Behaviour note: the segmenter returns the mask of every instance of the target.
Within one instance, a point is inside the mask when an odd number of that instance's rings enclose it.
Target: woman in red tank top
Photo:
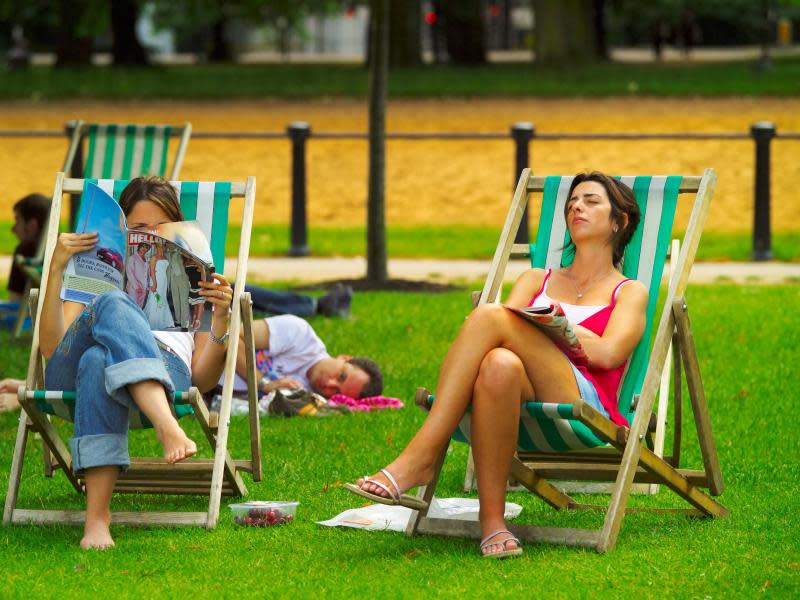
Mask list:
[[[520,542],[505,528],[504,515],[506,482],[517,443],[518,424],[522,402],[572,403],[587,392],[595,392],[606,413],[616,424],[625,422],[616,410],[616,388],[626,361],[641,337],[645,327],[646,287],[638,281],[627,282],[617,268],[641,216],[630,187],[599,172],[577,174],[571,185],[565,209],[566,224],[576,253],[571,266],[546,272],[532,268],[518,279],[505,303],[515,307],[526,307],[542,296],[566,306],[575,315],[573,325],[589,359],[589,365],[575,366],[544,334],[498,304],[485,304],[476,308],[466,320],[443,362],[432,408],[424,424],[397,458],[379,473],[347,485],[348,490],[377,502],[419,508],[419,501],[403,493],[411,488],[428,483],[433,476],[434,462],[471,404],[471,440],[480,496],[480,520],[484,538],[479,549],[484,556],[497,558],[522,553]]]

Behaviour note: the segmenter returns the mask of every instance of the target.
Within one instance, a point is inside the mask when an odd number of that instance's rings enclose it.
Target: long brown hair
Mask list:
[[[131,180],[121,193],[119,204],[126,216],[130,214],[136,204],[141,201],[150,201],[161,207],[172,221],[183,221],[184,218],[175,188],[163,177],[155,176],[142,176]]]
[[[611,208],[610,221],[618,227],[613,233],[610,241],[612,246],[614,265],[620,265],[627,245],[630,241],[639,223],[641,216],[640,210],[632,190],[625,184],[618,180],[598,171],[587,173],[580,173],[575,176],[570,186],[568,198],[572,196],[574,189],[580,184],[587,181],[597,182],[604,187],[610,202]],[[568,200],[564,208],[565,220],[570,204]],[[566,248],[574,250],[574,244],[571,240]],[[625,218],[627,214],[627,225]]]

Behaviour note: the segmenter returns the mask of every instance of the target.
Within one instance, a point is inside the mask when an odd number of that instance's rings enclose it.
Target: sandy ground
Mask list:
[[[540,133],[585,132],[748,132],[753,121],[772,120],[782,132],[800,132],[800,99],[652,99],[618,98],[545,100],[525,99],[391,101],[388,110],[387,129],[396,132],[507,132],[514,121],[533,121]],[[390,225],[463,224],[501,226],[511,194],[514,155],[512,141],[441,141],[393,141],[387,144],[387,221]],[[708,166],[717,169],[719,182],[707,227],[717,231],[748,231],[752,222],[754,151],[753,141],[534,141],[530,152],[536,174],[571,173],[588,168],[614,173],[699,174]],[[291,120],[307,120],[315,132],[364,132],[367,126],[367,103],[347,100],[321,100],[312,102],[136,103],[0,103],[0,129],[59,129],[71,117],[102,122],[140,122],[157,123],[191,121],[195,131],[283,131]],[[258,177],[256,221],[286,223],[290,215],[289,143],[285,140],[194,140],[190,142],[181,179],[243,180],[248,174]],[[311,139],[308,150],[308,216],[311,224],[360,225],[366,221],[367,141]],[[19,195],[36,190],[51,193],[53,177],[64,160],[66,140],[0,138],[0,218],[10,218],[10,206]],[[772,146],[772,218],[775,231],[800,229],[800,199],[795,191],[800,177],[800,141],[777,139]],[[685,223],[688,211],[681,210],[678,220]]]

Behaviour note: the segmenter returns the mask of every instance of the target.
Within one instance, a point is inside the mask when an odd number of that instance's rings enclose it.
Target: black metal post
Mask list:
[[[770,143],[776,134],[776,128],[773,123],[766,121],[754,123],[751,127],[751,134],[755,143],[754,214],[752,259],[758,261],[765,261],[773,258],[771,246],[770,213]]]
[[[515,160],[514,175],[512,183],[512,189],[515,189],[522,170],[529,166],[529,145],[535,134],[535,128],[533,124],[529,122],[517,122],[512,125],[511,130],[511,135],[514,141],[515,147]],[[526,207],[518,230],[515,239],[515,243],[529,244],[529,227],[528,208]]]
[[[309,123],[297,121],[289,124],[287,130],[292,146],[292,194],[291,217],[291,246],[288,252],[288,256],[307,256],[309,252],[307,241],[306,192],[306,140],[311,136],[311,129]]]
[[[73,160],[70,166],[70,170],[69,177],[76,178],[83,178],[84,173],[83,156],[83,139],[81,139],[77,146]],[[74,230],[76,224],[77,214],[80,202],[81,194],[70,194],[70,222],[71,230]],[[76,121],[70,121],[65,124],[65,133],[67,137],[69,147],[76,125]]]

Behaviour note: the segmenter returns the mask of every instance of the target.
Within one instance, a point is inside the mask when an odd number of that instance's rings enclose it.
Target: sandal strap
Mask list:
[[[381,469],[380,471],[394,487],[396,491],[396,498],[399,498],[401,496],[402,492],[397,482],[390,472],[385,469]]]
[[[370,483],[377,486],[383,490],[388,494],[390,499],[397,501],[400,497],[397,495],[385,485],[378,481],[371,479],[365,475],[363,479],[362,487],[364,483]]]
[[[488,535],[480,541],[480,549],[483,550],[486,546],[493,545],[502,545],[504,549],[506,544],[510,541],[514,541],[518,546],[522,546],[520,540],[513,535],[513,533],[506,529],[502,529],[494,532]],[[491,539],[502,533],[506,533],[512,536],[500,542],[490,542]]]

